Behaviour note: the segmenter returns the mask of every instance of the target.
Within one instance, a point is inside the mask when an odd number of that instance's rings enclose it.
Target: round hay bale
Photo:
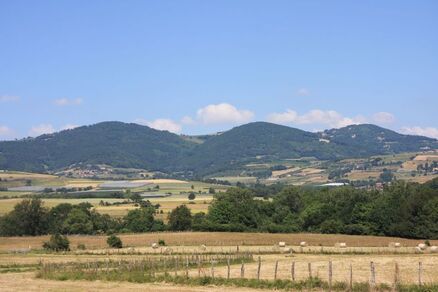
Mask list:
[[[284,242],[279,242],[278,245],[280,247],[286,247],[286,243]]]
[[[425,250],[427,247],[427,245],[423,243],[420,243],[420,245],[419,243],[417,247],[421,249],[421,250]]]
[[[434,253],[438,253],[438,246],[431,246],[430,249],[431,252]]]
[[[415,252],[417,253],[421,253],[424,251],[418,246],[416,247],[415,248]]]
[[[202,251],[206,251],[207,248],[206,245],[202,244],[200,247],[200,248]]]
[[[301,247],[306,247],[307,245],[308,244],[304,241],[300,242],[300,244]]]
[[[152,245],[151,245],[153,249],[157,249],[159,247],[157,243],[152,243]]]

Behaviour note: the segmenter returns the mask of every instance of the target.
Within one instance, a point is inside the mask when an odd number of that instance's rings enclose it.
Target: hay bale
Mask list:
[[[438,253],[438,246],[431,246],[430,248],[430,252],[433,253]]]
[[[172,254],[173,253],[173,249],[169,247],[166,247],[164,251],[166,254]]]
[[[427,245],[423,243],[420,243],[420,245],[419,243],[417,247],[421,249],[421,250],[425,250],[427,247]]]
[[[160,246],[156,243],[152,243],[152,245],[151,245],[153,249],[156,249]]]
[[[206,251],[207,248],[206,245],[202,244],[200,247],[200,248],[202,251]]]
[[[304,241],[300,242],[300,244],[301,247],[306,247],[307,245],[308,244]]]
[[[347,246],[347,244],[343,242],[339,243],[337,243],[336,242],[335,247],[342,248],[346,248]]]
[[[292,251],[292,248],[288,247],[286,247],[282,250],[286,253],[292,253],[293,249]]]
[[[400,248],[401,247],[401,243],[397,242],[393,242],[389,243],[388,247],[396,248]]]
[[[279,247],[286,247],[286,243],[284,242],[280,242],[278,243]]]
[[[421,253],[424,251],[418,246],[415,247],[415,252],[417,253]]]

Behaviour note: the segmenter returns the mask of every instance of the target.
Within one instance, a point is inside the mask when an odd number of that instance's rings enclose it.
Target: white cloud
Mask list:
[[[405,134],[414,135],[425,136],[438,139],[438,128],[430,127],[420,127],[416,126],[414,127],[403,127],[401,130],[401,132]]]
[[[68,124],[64,125],[60,130],[62,131],[63,130],[69,130],[79,127],[78,125],[72,124]]]
[[[50,124],[41,124],[39,125],[33,126],[29,132],[29,135],[33,137],[39,136],[45,134],[50,134],[54,132],[56,132],[55,131],[54,127]]]
[[[310,94],[310,90],[309,90],[306,88],[300,88],[297,92],[298,95],[301,96],[309,96]]]
[[[21,98],[17,96],[2,95],[4,96],[0,96],[0,102],[12,102],[17,101]]]
[[[183,127],[179,124],[170,119],[157,119],[153,121],[149,121],[142,119],[136,119],[135,122],[142,125],[145,125],[157,130],[168,131],[174,133],[181,133]]]
[[[222,103],[218,104],[212,104],[198,110],[197,113],[197,118],[201,123],[206,124],[241,124],[246,123],[251,121],[254,116],[254,113],[248,110],[240,110],[230,104],[226,103]]]
[[[192,125],[196,123],[193,118],[192,118],[189,116],[185,116],[181,119],[181,123],[185,125]]]
[[[9,127],[0,125],[0,136],[2,136],[6,137],[12,135],[12,131],[13,132]]]
[[[316,109],[302,115],[298,114],[296,111],[288,109],[286,112],[280,113],[273,113],[268,116],[267,120],[274,123],[283,124],[313,124],[326,125],[330,127],[338,128],[354,124],[360,124],[366,122],[366,118],[359,116],[352,118],[343,116],[337,112],[332,110],[326,111]]]
[[[379,112],[373,115],[373,120],[378,123],[383,124],[387,124],[394,123],[395,121],[395,117],[393,114],[386,112]]]
[[[62,99],[57,99],[53,102],[58,106],[69,106],[78,105],[82,104],[83,100],[80,98],[71,99],[67,98],[60,98]]]

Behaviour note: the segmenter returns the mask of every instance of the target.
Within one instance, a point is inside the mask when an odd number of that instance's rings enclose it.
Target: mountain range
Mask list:
[[[356,158],[430,149],[438,149],[438,140],[420,136],[405,135],[370,124],[353,125],[338,129],[332,129],[317,133],[309,132],[298,129],[265,122],[249,123],[215,135],[193,136],[178,135],[165,131],[161,131],[137,124],[117,122],[103,122],[96,124],[20,140],[0,142],[0,169],[40,172],[61,170],[79,164],[103,164],[124,168],[138,168],[169,173],[189,173],[196,176],[205,176],[219,172],[237,168],[251,162],[265,162],[304,157],[314,157],[321,160],[335,160],[347,158]]]

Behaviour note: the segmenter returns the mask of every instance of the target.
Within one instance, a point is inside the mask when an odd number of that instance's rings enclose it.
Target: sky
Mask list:
[[[0,0],[0,140],[17,139],[107,121],[135,122],[158,129],[185,134],[205,134],[229,129],[240,124],[256,121],[267,121],[313,131],[361,123],[372,123],[404,133],[438,137],[438,1],[387,1],[265,0],[198,0],[115,1],[111,0],[17,1]]]

